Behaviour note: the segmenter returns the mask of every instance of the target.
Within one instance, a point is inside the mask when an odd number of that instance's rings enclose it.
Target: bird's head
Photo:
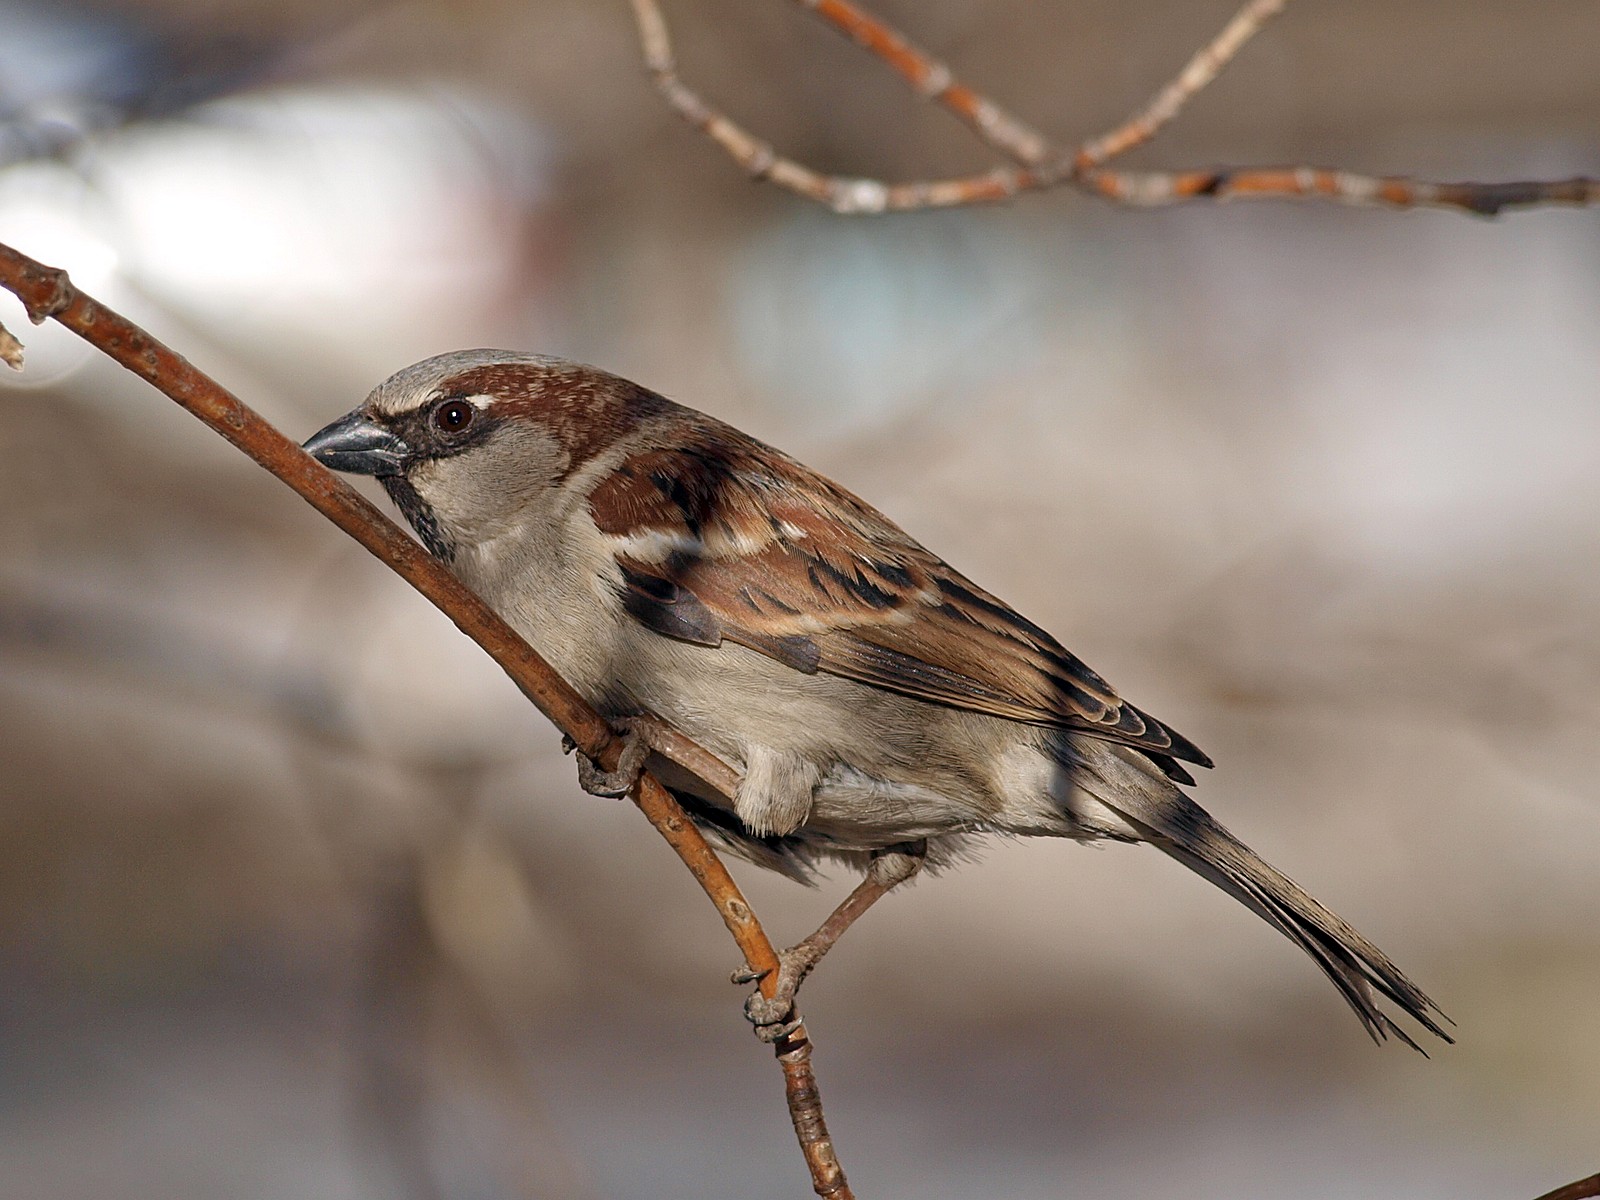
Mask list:
[[[329,469],[376,477],[428,547],[437,556],[450,562],[463,547],[481,544],[511,530],[539,504],[666,402],[633,384],[595,368],[547,356],[492,350],[468,350],[439,355],[404,369],[377,387],[362,405],[319,431],[304,443],[304,449]]]

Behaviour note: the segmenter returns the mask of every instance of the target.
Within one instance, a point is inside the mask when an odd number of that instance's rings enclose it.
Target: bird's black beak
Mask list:
[[[408,447],[396,434],[356,410],[328,425],[306,441],[302,448],[324,466],[337,471],[375,476],[395,476],[403,473]]]

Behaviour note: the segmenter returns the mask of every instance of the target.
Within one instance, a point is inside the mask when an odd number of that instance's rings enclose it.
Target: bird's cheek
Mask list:
[[[495,484],[491,473],[467,468],[461,459],[442,459],[416,464],[409,473],[410,483],[432,511],[436,522],[459,547],[472,546],[495,538],[505,531],[505,495]]]
[[[463,541],[471,521],[469,506],[456,488],[451,487],[439,461],[415,463],[407,473],[407,480],[415,494],[426,507],[433,521],[456,541]]]

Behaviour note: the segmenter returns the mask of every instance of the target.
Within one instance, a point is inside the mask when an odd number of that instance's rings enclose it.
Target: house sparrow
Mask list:
[[[1050,635],[950,567],[861,500],[788,456],[714,419],[604,371],[550,357],[474,349],[434,357],[391,376],[357,409],[312,436],[304,448],[331,469],[375,476],[429,549],[508,621],[604,716],[672,725],[741,773],[731,799],[651,757],[694,820],[734,852],[800,879],[830,857],[865,866],[866,879],[815,935],[784,954],[776,999],[751,998],[746,1011],[770,1039],[783,1037],[798,981],[858,913],[921,866],[951,863],[979,836],[991,833],[1150,843],[1217,885],[1307,951],[1378,1041],[1390,1034],[1416,1044],[1378,1005],[1380,993],[1441,1039],[1443,1014],[1379,949],[1239,841],[1180,790],[1195,781],[1183,764],[1212,765],[1195,744],[1131,704]],[[615,793],[630,779],[606,780],[586,764],[588,786]],[[645,756],[635,739],[629,768]]]

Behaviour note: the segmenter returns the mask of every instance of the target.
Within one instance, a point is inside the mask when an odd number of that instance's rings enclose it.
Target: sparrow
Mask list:
[[[1444,1041],[1446,1016],[1381,950],[1231,834],[1183,791],[1212,760],[1177,731],[1136,707],[1046,631],[971,581],[862,500],[789,456],[714,418],[602,370],[548,356],[483,349],[442,354],[397,372],[357,408],[310,437],[303,448],[330,469],[375,477],[429,550],[504,618],[629,740],[625,764],[614,777],[579,759],[585,787],[620,795],[646,761],[708,835],[739,855],[802,881],[829,859],[862,867],[865,878],[816,933],[782,954],[775,998],[750,997],[745,1011],[767,1041],[792,1033],[794,989],[848,925],[882,895],[919,872],[968,858],[978,838],[1003,834],[1151,844],[1216,885],[1305,950],[1378,1042],[1391,1035],[1420,1048],[1380,1005],[1381,996]],[[677,729],[739,773],[730,796],[650,750],[651,723]]]

